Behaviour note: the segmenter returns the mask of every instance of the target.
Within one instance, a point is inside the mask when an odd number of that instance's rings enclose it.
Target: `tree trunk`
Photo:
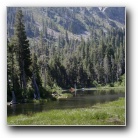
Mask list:
[[[33,75],[32,82],[35,92],[37,98],[40,99],[40,94],[38,86],[36,82],[35,76],[33,71]]]
[[[46,68],[44,68],[44,88],[46,88]]]
[[[24,61],[22,62],[23,68],[22,67],[23,72],[22,73],[23,85],[24,92],[23,99],[23,101],[25,97],[24,97],[26,93],[26,78],[24,68]]]

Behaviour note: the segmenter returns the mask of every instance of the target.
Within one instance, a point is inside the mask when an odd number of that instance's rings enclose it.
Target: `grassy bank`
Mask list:
[[[25,115],[12,116],[7,118],[8,125],[125,125],[125,100],[124,98],[120,98],[119,100],[102,104],[97,104],[94,106],[87,108],[70,109],[58,110],[52,110],[50,111],[33,114]]]

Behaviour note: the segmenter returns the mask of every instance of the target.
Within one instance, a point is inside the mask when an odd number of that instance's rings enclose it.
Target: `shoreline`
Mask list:
[[[104,86],[106,87],[97,87],[99,88],[94,87],[88,88],[84,88],[84,92],[86,90],[108,90],[121,89],[125,89],[125,87],[108,87]],[[69,91],[69,89],[62,89],[62,91]],[[78,90],[82,90],[82,88],[78,88],[80,89],[75,89]]]
[[[125,98],[119,98],[119,99],[114,101],[102,103],[98,103],[92,106],[91,107],[70,109],[58,110],[55,109],[47,112],[42,112],[33,114],[23,115],[11,116],[7,117],[7,124],[10,125],[16,126],[17,125],[46,125],[44,126],[51,125],[49,126],[56,125],[63,125],[61,126],[68,125],[110,125],[114,125],[125,126],[126,122],[125,124],[126,119],[125,112],[126,108],[125,107]]]

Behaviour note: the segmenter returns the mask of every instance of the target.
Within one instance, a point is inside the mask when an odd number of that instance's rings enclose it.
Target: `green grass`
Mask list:
[[[56,110],[50,110],[50,111],[33,114],[23,115],[13,116],[7,117],[8,126],[9,125],[125,125],[125,98],[120,98],[119,100],[102,104],[97,104],[94,106],[87,108],[70,109]]]

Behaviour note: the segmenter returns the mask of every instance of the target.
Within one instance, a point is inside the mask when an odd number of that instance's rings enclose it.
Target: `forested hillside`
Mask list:
[[[11,89],[20,97],[33,97],[33,93],[35,92],[35,96],[39,99],[41,97],[45,98],[49,95],[48,90],[58,87],[66,89],[72,87],[76,84],[78,88],[85,87],[105,86],[105,85],[109,84],[113,87],[115,82],[122,82],[122,78],[121,76],[125,74],[125,8],[121,7],[45,7],[24,7],[20,8],[8,7],[7,10],[7,56],[8,56],[7,65],[8,72],[7,77],[8,97],[10,100],[11,94]]]

